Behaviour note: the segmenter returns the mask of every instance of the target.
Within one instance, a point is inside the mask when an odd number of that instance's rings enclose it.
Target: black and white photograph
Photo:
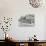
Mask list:
[[[22,16],[20,17],[19,22],[19,26],[31,26],[31,27],[35,25],[35,15],[31,14],[26,14],[28,15]]]

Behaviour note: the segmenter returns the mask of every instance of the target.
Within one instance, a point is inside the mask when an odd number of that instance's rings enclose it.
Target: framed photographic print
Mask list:
[[[24,16],[22,16],[20,17],[19,22],[19,26],[34,26],[35,24],[35,16],[32,14],[28,14]]]

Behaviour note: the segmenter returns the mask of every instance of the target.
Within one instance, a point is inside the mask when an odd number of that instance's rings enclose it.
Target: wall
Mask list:
[[[0,16],[4,17],[3,16],[6,16],[7,17],[8,16],[8,17],[13,17],[12,27],[11,28],[10,31],[8,31],[13,37],[16,37],[17,40],[27,40],[29,37],[31,37],[35,34],[37,35],[37,37],[39,40],[44,40],[45,39],[45,34],[44,34],[45,33],[45,15],[46,15],[45,11],[46,12],[46,8],[43,7],[40,7],[40,8],[34,8],[30,6],[28,0],[0,0]],[[20,27],[18,26],[18,20],[20,16],[23,16],[27,14],[34,14],[35,15],[35,26],[34,27]],[[2,36],[0,37],[0,39],[2,39]],[[3,35],[1,34],[1,35]],[[2,31],[1,31],[2,32]]]

